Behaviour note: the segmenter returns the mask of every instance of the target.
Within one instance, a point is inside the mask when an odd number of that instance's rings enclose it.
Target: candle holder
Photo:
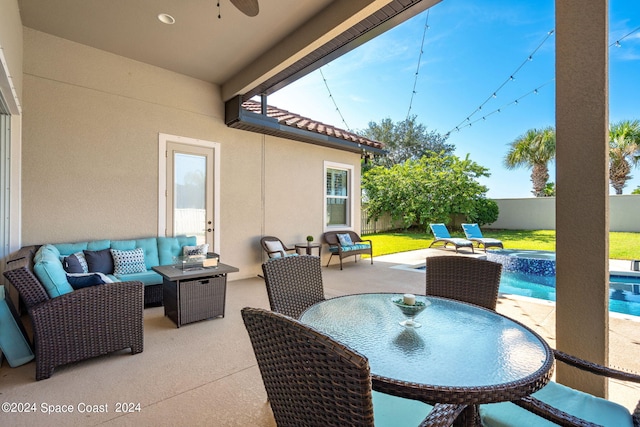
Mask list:
[[[422,326],[420,323],[415,321],[415,317],[418,315],[431,304],[428,300],[416,297],[415,304],[411,305],[405,304],[402,296],[396,296],[391,299],[391,301],[402,313],[407,319],[403,321],[400,321],[399,324],[405,327],[410,328],[418,328]]]

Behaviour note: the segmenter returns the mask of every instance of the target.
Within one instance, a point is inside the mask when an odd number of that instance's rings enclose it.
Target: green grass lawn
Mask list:
[[[555,251],[555,230],[488,230],[483,230],[483,237],[498,239],[502,241],[506,249],[522,249]],[[382,255],[419,249],[428,248],[433,240],[432,234],[412,231],[405,232],[394,232],[370,234],[363,238],[372,239],[374,256]],[[640,259],[640,233],[620,232],[610,232],[610,258],[623,260]],[[461,231],[451,233],[451,237],[465,237]],[[589,240],[585,239],[585,249],[588,248]]]

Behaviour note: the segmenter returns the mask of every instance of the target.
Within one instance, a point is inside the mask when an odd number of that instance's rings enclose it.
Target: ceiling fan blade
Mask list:
[[[253,17],[258,15],[259,11],[259,7],[258,0],[229,0],[236,8],[249,17]]]

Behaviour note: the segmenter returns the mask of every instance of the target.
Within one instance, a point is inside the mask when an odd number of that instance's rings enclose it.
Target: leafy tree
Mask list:
[[[372,166],[379,165],[389,167],[403,162],[410,159],[416,160],[422,157],[442,152],[452,154],[455,147],[451,144],[445,144],[448,137],[440,134],[435,131],[428,131],[425,126],[416,122],[416,116],[412,115],[405,120],[394,123],[390,118],[383,119],[380,123],[370,122],[369,128],[358,132],[361,136],[381,142],[385,144],[385,148],[388,152],[387,156],[379,156],[373,160]]]
[[[474,212],[467,215],[467,221],[473,223],[477,223],[481,226],[486,224],[490,224],[494,222],[498,219],[499,213],[499,208],[497,203],[493,200],[482,197],[476,200]]]
[[[406,228],[416,224],[427,230],[428,224],[441,222],[448,223],[452,214],[463,214],[468,217],[474,217],[478,215],[477,207],[478,201],[483,199],[488,189],[477,181],[478,177],[489,177],[488,169],[477,164],[467,157],[463,160],[453,155],[442,152],[438,155],[430,153],[417,160],[410,159],[403,163],[394,165],[389,168],[377,166],[363,174],[362,184],[368,199],[368,211],[371,219],[376,220],[387,211],[394,220],[402,220]]]
[[[544,189],[544,193],[545,197],[553,197],[556,195],[555,184],[556,183],[551,182],[547,182]]]
[[[556,142],[555,131],[552,126],[542,129],[530,129],[524,134],[520,136],[509,144],[510,148],[504,160],[504,166],[508,169],[512,169],[523,167],[532,169],[531,176],[531,180],[533,184],[533,189],[532,193],[537,197],[545,197],[544,189],[549,178],[548,167],[548,162],[555,158],[555,146]]]
[[[631,194],[638,195],[640,194],[640,186],[637,186],[639,187],[635,187],[637,188],[633,190]]]
[[[622,190],[626,185],[626,181],[632,178],[630,174],[631,168],[638,166],[640,159],[640,121],[623,120],[610,126],[609,135],[609,151],[610,161],[609,176],[611,184],[617,194],[622,194]]]

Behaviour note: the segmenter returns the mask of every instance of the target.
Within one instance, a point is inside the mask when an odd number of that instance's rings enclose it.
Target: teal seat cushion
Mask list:
[[[633,427],[631,415],[625,407],[616,403],[590,395],[551,381],[547,386],[533,394],[534,397],[556,408],[590,422],[607,427]],[[480,405],[480,410],[483,426],[488,427],[526,426],[531,427],[556,427],[557,425],[537,416],[510,402]]]
[[[366,243],[359,243],[355,244],[346,246],[342,246],[342,251],[345,252],[357,250],[367,249],[367,250],[371,248],[370,244]],[[337,253],[338,251],[338,247],[332,246],[334,247],[329,247],[329,251],[333,253]]]
[[[157,238],[146,238],[144,239],[136,239],[136,248],[140,248],[144,251],[145,264],[148,271],[153,267],[160,265]]]
[[[67,280],[66,272],[62,265],[60,253],[55,246],[48,244],[42,246],[36,253],[34,257],[34,272],[44,287],[50,297],[54,298],[64,294],[73,292],[73,289]]]
[[[147,272],[129,274],[115,275],[116,279],[123,282],[126,281],[141,281],[145,285],[151,285],[162,284],[162,277],[157,273],[153,271],[145,271]]]
[[[111,241],[110,248],[110,249],[121,250],[121,251],[128,250],[132,250],[136,249],[136,241],[134,240],[113,240],[115,241]]]
[[[109,240],[97,240],[95,241],[91,241],[87,243],[87,250],[92,251],[100,251],[108,249],[110,249],[111,245],[111,241]]]
[[[382,426],[389,427],[418,426],[428,415],[434,407],[422,402],[398,397],[374,391],[373,390],[372,397],[374,412],[374,422],[376,427]]]
[[[25,364],[33,359],[34,355],[31,349],[22,333],[5,300],[4,295],[4,287],[0,285],[0,349],[5,356],[10,366],[15,367]]]
[[[82,252],[88,248],[88,242],[81,242],[77,243],[67,243],[53,244],[53,246],[57,248],[61,256],[65,257],[73,254],[78,252]]]
[[[178,236],[174,237],[157,237],[158,248],[159,265],[171,265],[175,263],[174,257],[183,256],[183,246],[192,246],[196,245],[196,236]]]

